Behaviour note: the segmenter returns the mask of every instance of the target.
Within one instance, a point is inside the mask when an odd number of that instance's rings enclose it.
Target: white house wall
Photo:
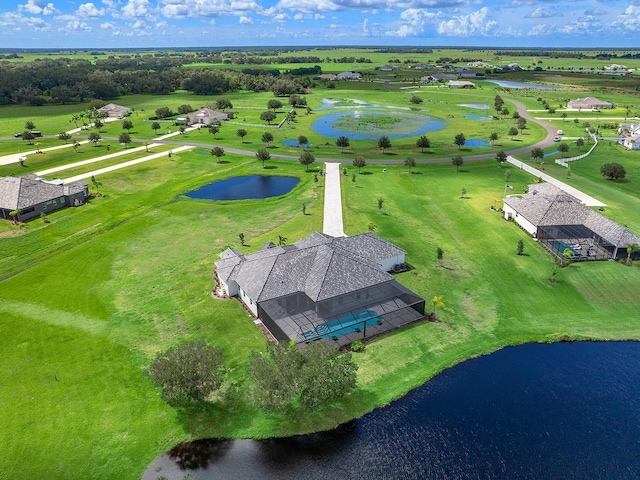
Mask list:
[[[257,305],[246,293],[243,289],[239,288],[239,295],[242,301],[247,307],[256,317],[258,316]]]
[[[405,253],[397,255],[388,258],[382,259],[378,259],[377,262],[381,270],[386,272],[394,270],[394,266],[405,262]]]
[[[526,231],[531,235],[537,232],[537,227],[527,220],[527,219],[520,215],[510,206],[505,204],[504,207],[504,218],[508,220],[512,220],[522,227]]]

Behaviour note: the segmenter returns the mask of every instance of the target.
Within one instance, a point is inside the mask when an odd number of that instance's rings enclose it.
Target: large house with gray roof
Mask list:
[[[504,219],[512,220],[544,245],[555,255],[559,257],[569,255],[575,260],[606,260],[627,258],[627,245],[640,244],[640,237],[583,204],[576,198],[550,183],[530,184],[528,193],[521,195],[510,195],[504,199]],[[636,252],[634,258],[640,257],[640,252]]]
[[[342,345],[386,332],[423,318],[425,314],[425,300],[397,282],[389,272],[406,268],[403,250],[372,233],[368,233],[347,237],[334,237],[322,233],[315,232],[291,245],[279,246],[269,243],[255,253],[244,254],[230,248],[221,253],[214,274],[219,290],[227,296],[237,296],[278,341],[295,341],[302,344],[318,340],[327,340]]]
[[[49,182],[38,177],[34,173],[19,177],[0,177],[0,219],[13,219],[9,213],[17,211],[16,221],[24,221],[36,217],[43,213],[47,213],[69,206],[78,206],[84,204],[89,195],[88,186],[85,180],[66,185],[53,182]]]

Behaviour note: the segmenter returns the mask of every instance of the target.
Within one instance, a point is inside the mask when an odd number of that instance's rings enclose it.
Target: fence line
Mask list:
[[[584,158],[591,154],[596,147],[598,143],[597,134],[589,132],[587,128],[586,130],[589,136],[594,140],[594,144],[589,151],[584,154],[577,156],[569,158],[555,159],[555,163],[564,167],[568,167],[568,162],[579,160]]]

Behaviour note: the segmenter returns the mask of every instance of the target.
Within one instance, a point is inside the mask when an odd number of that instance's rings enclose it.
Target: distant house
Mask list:
[[[640,123],[620,123],[619,127],[618,132],[619,137],[618,142],[622,145],[628,150],[640,150]]]
[[[421,77],[420,81],[423,83],[434,83],[446,81],[451,80],[457,80],[457,74],[443,73],[438,72],[431,75]]]
[[[468,81],[450,80],[448,83],[448,87],[451,88],[460,88],[471,89],[475,88],[475,84],[472,82]]]
[[[473,70],[469,68],[463,67],[459,67],[455,69],[457,73],[460,77],[476,77],[477,75],[476,71]]]
[[[110,103],[98,109],[99,113],[100,112],[106,113],[107,117],[121,119],[130,115],[131,115],[131,109],[123,106],[112,103]]]
[[[378,68],[379,71],[393,71],[394,69],[394,67],[390,65],[385,65]]]
[[[512,220],[543,244],[555,255],[562,258],[568,249],[573,260],[605,260],[627,258],[626,246],[630,244],[640,244],[640,237],[583,204],[576,198],[550,183],[529,185],[529,192],[522,195],[510,195],[504,199],[504,219]],[[640,251],[635,255],[640,256]]]
[[[339,80],[361,80],[362,77],[360,73],[354,72],[343,72],[336,75],[336,79]]]
[[[16,220],[23,221],[39,216],[42,212],[47,213],[69,206],[78,206],[84,204],[89,195],[88,186],[84,180],[67,185],[63,185],[45,181],[34,174],[17,177],[0,177],[0,218],[7,219],[12,219],[9,213],[13,211],[19,211]]]
[[[600,100],[594,97],[587,97],[583,98],[579,98],[568,102],[567,107],[568,110],[594,110],[607,109],[611,109],[615,106],[611,102]]]
[[[427,64],[415,64],[413,65],[412,65],[408,68],[420,70],[428,69],[433,67],[433,65]]]
[[[423,318],[425,314],[425,300],[400,284],[387,272],[404,269],[405,251],[370,232],[350,237],[334,237],[317,232],[313,233],[291,245],[279,246],[269,243],[255,253],[243,254],[230,248],[221,253],[214,274],[222,294],[238,297],[278,341],[304,343],[319,340],[327,340],[343,345],[391,330]]]
[[[337,75],[335,74],[321,74],[316,77],[317,78],[321,80],[325,80],[332,81],[337,79]]]
[[[221,112],[207,108],[203,108],[199,110],[191,113],[181,118],[187,125],[194,126],[200,125],[205,126],[215,123],[219,123],[228,120],[234,114],[231,112]]]
[[[482,61],[476,61],[472,62],[468,62],[467,65],[473,67],[479,68],[482,67],[489,67],[490,65],[489,63]]]

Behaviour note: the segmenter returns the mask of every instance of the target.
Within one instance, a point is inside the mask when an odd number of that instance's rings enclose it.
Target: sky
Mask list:
[[[1,0],[0,5],[0,48],[139,48],[168,47],[377,45],[531,47],[588,48],[640,48],[640,0],[625,2],[617,0],[97,0],[93,2],[50,0]]]

